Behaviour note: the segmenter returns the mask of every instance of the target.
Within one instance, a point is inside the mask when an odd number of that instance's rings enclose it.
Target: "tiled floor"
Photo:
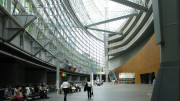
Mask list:
[[[100,86],[94,86],[94,96],[90,99],[88,99],[87,94],[87,92],[85,92],[84,93],[83,88],[81,92],[71,93],[67,95],[67,101],[150,101],[153,87],[152,85],[144,84],[131,84],[127,85],[123,84],[115,85],[107,84],[105,83],[104,85]],[[57,95],[56,93],[52,93],[48,95],[51,98],[47,99],[42,99],[37,101],[63,101],[63,99],[64,95],[62,94]]]

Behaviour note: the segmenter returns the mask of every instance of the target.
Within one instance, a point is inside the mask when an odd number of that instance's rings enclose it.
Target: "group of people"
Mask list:
[[[29,87],[29,85],[23,86],[25,85],[21,86],[17,85],[14,89],[13,91],[11,87],[12,86],[7,86],[9,87],[5,90],[4,95],[4,99],[10,100],[11,101],[15,101],[13,100],[18,101],[22,101],[20,100],[26,101],[34,98],[34,95],[37,95],[41,97],[39,98],[48,98],[47,95],[47,85],[43,84],[39,85],[41,86],[34,85],[34,87]],[[31,97],[31,98],[29,97],[30,95]]]
[[[68,100],[67,99],[67,94],[69,91],[70,86],[71,87],[70,83],[66,82],[68,81],[66,80],[62,83],[61,87],[64,92],[64,101]],[[85,92],[87,90],[88,95],[88,99],[91,99],[91,97],[93,93],[92,92],[92,84],[88,79],[89,82],[86,83],[85,88],[86,89]],[[81,88],[79,86],[77,83],[75,87],[77,90]]]
[[[15,100],[19,101],[22,100],[22,99],[26,101],[27,100],[31,98],[28,98],[29,93],[30,95],[30,88],[27,86],[16,86],[15,88],[13,93],[13,91],[11,87],[12,86],[7,86],[9,87],[5,90],[4,97],[4,98],[10,100],[11,101]]]

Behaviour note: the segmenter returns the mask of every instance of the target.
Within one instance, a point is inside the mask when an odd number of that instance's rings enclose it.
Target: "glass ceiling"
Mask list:
[[[81,23],[85,26],[86,26],[99,22],[112,19],[115,18],[127,15],[132,14],[138,11],[135,10],[135,9],[109,0],[69,0],[71,5],[74,10],[75,13],[79,19]],[[129,18],[125,18],[123,19],[117,20],[106,23],[98,24],[100,25],[91,26],[88,28],[92,28],[104,30],[115,32],[120,32],[120,30],[125,23],[128,19]],[[93,31],[89,29],[88,29],[92,34],[99,38],[103,40],[104,36],[103,35],[104,32],[97,31]],[[108,34],[110,34],[109,32]],[[97,34],[98,33],[100,34]]]

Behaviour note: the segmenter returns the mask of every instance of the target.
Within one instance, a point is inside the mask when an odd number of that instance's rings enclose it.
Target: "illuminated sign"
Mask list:
[[[119,78],[135,78],[135,73],[119,73]]]
[[[62,72],[62,77],[66,77],[66,73]]]

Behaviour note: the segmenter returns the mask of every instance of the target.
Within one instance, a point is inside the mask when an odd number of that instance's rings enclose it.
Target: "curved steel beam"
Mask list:
[[[92,28],[87,27],[87,29],[98,31],[105,32],[113,34],[117,34],[122,35],[124,33],[120,32],[115,32],[104,30],[100,29]]]
[[[131,14],[119,17],[111,19],[110,19],[103,21],[91,24],[86,26],[87,27],[89,27],[99,25],[101,24],[110,22],[122,19],[127,18],[138,15],[137,11],[136,13]]]

